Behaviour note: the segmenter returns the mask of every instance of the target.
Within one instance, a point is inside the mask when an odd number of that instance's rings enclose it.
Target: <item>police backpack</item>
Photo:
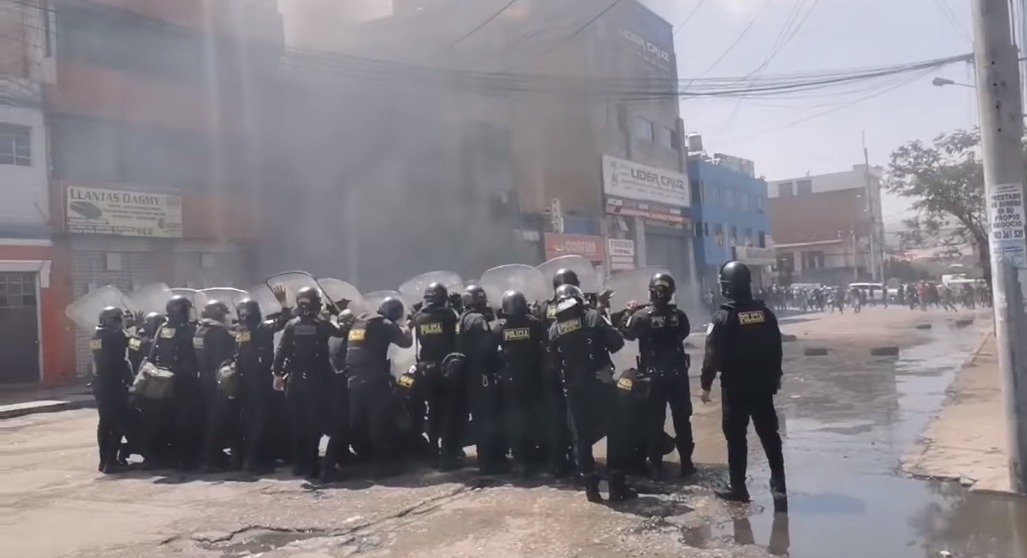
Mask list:
[[[138,397],[155,400],[167,400],[173,398],[174,386],[174,374],[168,369],[159,367],[149,362],[143,362],[128,392]]]

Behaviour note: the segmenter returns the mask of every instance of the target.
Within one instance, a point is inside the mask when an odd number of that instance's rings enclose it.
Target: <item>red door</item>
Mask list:
[[[36,273],[5,273],[0,273],[0,384],[35,383],[40,381],[39,358],[39,333],[37,313]]]

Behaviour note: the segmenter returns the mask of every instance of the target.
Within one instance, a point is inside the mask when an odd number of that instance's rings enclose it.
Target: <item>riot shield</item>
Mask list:
[[[247,290],[250,299],[257,302],[264,317],[281,312],[283,307],[279,303],[270,289],[266,284],[261,283],[252,287]]]
[[[328,298],[337,303],[342,300],[349,301],[348,309],[355,314],[368,311],[367,302],[357,288],[348,282],[332,278],[318,278],[317,282],[323,289]],[[347,308],[339,308],[340,311]]]
[[[129,308],[134,312],[141,312],[145,314],[153,312],[164,314],[167,302],[174,294],[170,288],[164,283],[154,283],[139,287],[127,295],[129,302]]]
[[[224,303],[229,309],[231,314],[234,315],[236,307],[241,301],[250,297],[249,293],[240,289],[225,287],[220,288],[209,288],[200,290],[198,295],[202,300],[204,306],[208,303],[215,300]]]
[[[402,294],[405,302],[411,305],[422,300],[424,292],[428,285],[436,282],[440,283],[449,290],[463,286],[463,280],[458,273],[447,271],[434,271],[421,274],[406,281],[398,287],[398,291]],[[407,312],[413,311],[409,306]]]
[[[115,286],[108,285],[94,290],[79,298],[66,307],[65,312],[66,316],[73,321],[80,330],[92,333],[99,323],[99,316],[102,310],[107,307],[115,307],[124,310],[130,308],[130,300],[119,290]]]
[[[318,285],[317,281],[310,273],[303,271],[287,271],[268,277],[265,281],[266,286],[270,289],[272,287],[278,285],[284,286],[286,291],[285,306],[295,309],[296,303],[296,294],[301,288],[310,287],[323,291]]]
[[[400,348],[394,345],[390,345],[388,353],[388,357],[391,363],[391,371],[393,376],[397,378],[416,363],[416,345],[406,349]],[[387,290],[368,293],[363,296],[367,304],[371,309],[368,313],[375,313],[380,305],[386,298],[391,297],[395,298],[403,302],[404,306],[404,316],[412,311],[411,305],[400,292]]]
[[[529,304],[546,300],[551,297],[547,285],[547,281],[540,270],[524,264],[509,264],[492,268],[483,273],[480,284],[485,291],[492,306],[497,308],[501,306],[504,293],[509,290],[517,290],[523,294]]]
[[[400,291],[383,290],[369,293],[363,295],[370,313],[376,313],[382,302],[387,298],[391,297],[400,300],[404,306],[404,315],[409,315],[412,311],[412,304]]]
[[[173,296],[182,296],[188,299],[192,303],[194,308],[202,309],[204,299],[197,289],[181,287],[182,288],[171,288],[170,290]]]
[[[583,292],[588,293],[598,293],[600,289],[599,277],[595,267],[588,259],[582,256],[572,255],[568,255],[552,259],[538,266],[537,267],[550,286],[553,275],[560,269],[566,268],[574,271],[577,275],[581,284],[580,286]]]
[[[652,267],[614,273],[606,282],[604,288],[613,291],[610,298],[610,308],[612,313],[616,313],[625,309],[629,302],[634,301],[640,304],[647,304],[649,300],[648,288],[649,282],[654,275],[659,272],[667,272],[663,269]],[[629,368],[637,368],[639,354],[638,341],[626,341],[624,347],[617,353],[610,356],[615,368],[615,377],[619,379],[620,375]],[[616,322],[613,326],[620,326]]]

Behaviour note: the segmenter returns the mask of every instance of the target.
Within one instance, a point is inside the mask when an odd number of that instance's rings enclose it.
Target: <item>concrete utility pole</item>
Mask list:
[[[972,0],[976,78],[980,113],[984,175],[990,227],[990,241],[995,327],[998,346],[998,357],[1007,414],[1010,461],[1011,487],[1018,493],[1027,494],[1027,362],[1027,326],[1023,295],[1027,277],[1027,240],[1024,227],[1024,162],[1022,141],[1023,127],[1018,55],[1011,36],[1010,15],[1007,2],[991,0]]]

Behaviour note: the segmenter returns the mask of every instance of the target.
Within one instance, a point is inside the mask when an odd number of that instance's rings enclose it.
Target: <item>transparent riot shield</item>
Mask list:
[[[359,314],[370,310],[365,299],[356,287],[345,281],[332,278],[320,278],[316,281],[322,288],[329,299],[339,307],[341,301],[349,301],[348,306],[339,308],[339,311],[348,309],[355,314]]]
[[[485,291],[492,306],[497,308],[501,307],[503,294],[509,290],[515,290],[521,292],[525,297],[529,305],[533,303],[547,300],[550,296],[547,280],[539,269],[523,264],[509,264],[492,268],[483,273],[480,284]]]
[[[416,363],[416,343],[412,347],[404,349],[391,344],[387,355],[391,363],[391,371],[393,376],[397,377],[407,371]],[[365,294],[364,298],[371,309],[368,313],[374,313],[385,299],[391,297],[400,300],[404,305],[404,316],[408,315],[411,311],[411,305],[400,292],[387,290],[383,291],[377,291]]]
[[[423,294],[428,285],[437,282],[441,284],[449,290],[457,289],[463,285],[463,280],[459,274],[449,271],[434,271],[421,274],[406,281],[398,287],[398,291],[403,295],[405,302],[412,305],[423,299]],[[413,310],[408,306],[408,312]]]
[[[282,312],[282,306],[277,300],[269,287],[265,284],[261,283],[252,287],[247,290],[250,299],[257,302],[263,317],[265,317]]]
[[[144,314],[155,312],[162,314],[165,312],[167,302],[173,295],[172,291],[165,283],[154,283],[139,287],[127,295],[129,302],[129,308],[134,312],[141,312]]]
[[[536,267],[551,286],[552,276],[560,269],[570,269],[576,273],[580,281],[582,291],[586,293],[598,293],[600,290],[600,285],[599,276],[593,264],[586,258],[582,256],[571,255],[554,258]]]
[[[296,304],[296,293],[301,289],[307,287],[315,288],[321,290],[317,283],[317,281],[310,273],[303,271],[286,271],[267,278],[265,283],[268,288],[279,285],[284,286],[286,291],[285,302],[285,307],[295,308]]]
[[[230,315],[234,315],[236,307],[241,301],[250,297],[250,294],[246,291],[239,289],[227,287],[222,287],[218,288],[213,288],[201,289],[198,294],[204,306],[211,301],[219,301],[225,304],[230,310]]]
[[[99,316],[102,310],[107,307],[114,307],[125,310],[130,308],[130,301],[120,290],[113,286],[108,285],[94,290],[79,298],[66,307],[65,312],[66,316],[74,322],[77,328],[86,332],[92,332],[99,323]]]

